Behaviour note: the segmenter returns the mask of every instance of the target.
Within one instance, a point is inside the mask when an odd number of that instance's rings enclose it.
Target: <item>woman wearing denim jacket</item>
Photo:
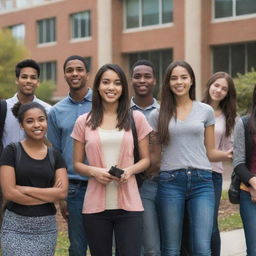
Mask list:
[[[211,165],[208,158],[212,161],[223,161],[231,158],[232,154],[228,152],[219,151],[215,149],[214,136],[214,125],[215,121],[213,108],[208,105],[195,100],[195,78],[194,73],[190,65],[184,61],[175,61],[168,66],[165,74],[164,83],[162,87],[160,111],[155,111],[150,115],[149,122],[158,135],[160,143],[153,146],[154,156],[152,159],[152,164],[161,157],[159,185],[158,189],[157,198],[159,207],[160,221],[162,236],[162,256],[169,256],[180,255],[183,220],[185,207],[187,208],[189,224],[191,255],[200,255],[211,256],[211,251],[210,246],[213,223],[214,209],[214,191],[212,177]]]

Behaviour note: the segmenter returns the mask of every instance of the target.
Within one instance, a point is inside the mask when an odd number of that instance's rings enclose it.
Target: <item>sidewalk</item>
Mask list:
[[[245,256],[246,254],[246,249],[244,235],[243,229],[239,229],[235,230],[226,232],[221,232],[221,256]]]
[[[221,256],[245,256],[246,254],[246,248],[244,234],[243,229],[236,229],[238,230],[234,230],[226,232],[221,232]],[[223,190],[228,190],[230,183],[230,179],[232,170],[232,166],[229,164],[224,164],[223,182]]]

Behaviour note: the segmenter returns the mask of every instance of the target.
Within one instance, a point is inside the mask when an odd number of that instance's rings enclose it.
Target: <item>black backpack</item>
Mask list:
[[[2,141],[3,133],[5,122],[7,110],[7,104],[6,100],[0,100],[0,156],[1,154],[3,149],[3,145]]]

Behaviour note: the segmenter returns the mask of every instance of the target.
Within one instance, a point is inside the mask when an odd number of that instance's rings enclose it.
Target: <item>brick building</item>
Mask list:
[[[66,95],[68,89],[64,81],[62,66],[65,59],[68,55],[78,54],[87,58],[90,64],[91,82],[99,66],[110,62],[120,64],[129,75],[129,67],[139,58],[149,58],[157,67],[158,84],[161,84],[163,74],[168,64],[173,60],[183,59],[189,62],[195,70],[197,81],[197,96],[200,97],[205,83],[212,73],[220,70],[228,72],[234,77],[238,73],[244,73],[256,67],[256,0],[250,0],[0,0],[0,28],[10,28],[14,36],[20,39],[27,46],[30,56],[40,63],[42,70],[42,80],[50,79],[55,80],[57,86],[55,94],[56,100]]]

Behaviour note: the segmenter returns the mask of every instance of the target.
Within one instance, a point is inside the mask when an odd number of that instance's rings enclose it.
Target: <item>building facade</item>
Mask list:
[[[70,55],[78,54],[87,58],[90,68],[90,85],[98,68],[105,63],[116,63],[122,66],[129,77],[129,69],[138,58],[150,59],[155,65],[157,70],[158,86],[161,86],[163,75],[166,68],[171,61],[184,59],[190,63],[195,71],[197,82],[197,96],[199,100],[208,76],[217,71],[226,71],[234,77],[239,73],[245,73],[256,67],[256,0],[85,0],[0,0],[0,28],[9,28],[15,36],[27,46],[30,56],[39,62],[42,70],[41,80],[54,80],[56,84],[55,100],[59,99],[66,95],[68,89],[64,80],[62,66],[65,59]]]

